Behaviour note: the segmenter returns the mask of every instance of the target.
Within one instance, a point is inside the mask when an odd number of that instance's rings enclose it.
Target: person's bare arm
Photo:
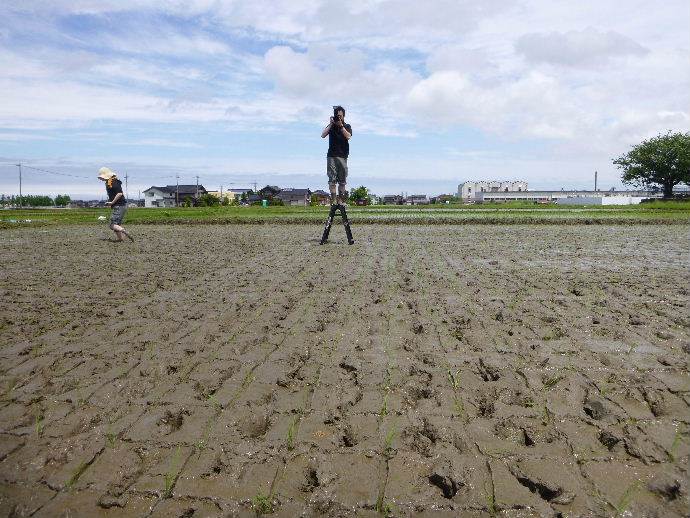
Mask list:
[[[123,193],[117,193],[113,200],[106,203],[106,205],[111,206],[115,204],[118,200],[124,196]]]
[[[342,133],[348,141],[350,139],[352,135],[349,133],[345,127],[344,125],[341,129]]]
[[[333,124],[333,117],[331,117],[329,124],[325,127],[323,131],[322,130],[321,138],[325,138],[328,135]]]

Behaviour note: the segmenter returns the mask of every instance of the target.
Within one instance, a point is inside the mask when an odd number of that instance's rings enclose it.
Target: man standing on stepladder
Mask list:
[[[330,120],[329,124],[325,127],[321,135],[322,138],[329,137],[329,146],[327,154],[327,173],[332,205],[337,205],[344,204],[347,198],[346,184],[348,171],[347,161],[349,153],[349,140],[352,135],[352,127],[348,124],[344,123],[345,109],[341,106],[333,106],[334,113]],[[338,187],[338,191],[336,195],[336,184]]]

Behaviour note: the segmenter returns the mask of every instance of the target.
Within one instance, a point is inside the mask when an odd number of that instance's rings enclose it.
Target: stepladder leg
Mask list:
[[[337,205],[332,205],[330,209],[329,215],[324,229],[320,244],[324,244],[327,242],[332,224],[335,214]]]
[[[346,210],[344,206],[340,206],[341,214],[346,233],[348,242],[349,246],[350,245],[354,244],[354,240],[352,234],[349,221]]]

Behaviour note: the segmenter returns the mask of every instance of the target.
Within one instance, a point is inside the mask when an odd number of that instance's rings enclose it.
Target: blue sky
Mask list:
[[[69,193],[73,198],[102,197],[102,186],[94,176],[103,164],[129,177],[129,196],[152,185],[200,180],[208,189],[274,184],[289,187],[325,188],[326,141],[318,138],[334,104],[343,104],[354,133],[351,143],[350,185],[366,185],[379,194],[399,192],[434,194],[456,191],[458,182],[481,179],[526,180],[531,188],[592,187],[594,170],[598,170],[600,187],[620,186],[619,174],[610,161],[644,138],[669,130],[690,129],[690,93],[690,9],[684,1],[670,0],[660,10],[643,1],[584,1],[578,3],[531,0],[340,1],[175,1],[81,0],[42,2],[5,1],[0,8],[0,193],[17,194],[17,163],[72,176],[55,175],[26,168],[22,185],[25,193]]]

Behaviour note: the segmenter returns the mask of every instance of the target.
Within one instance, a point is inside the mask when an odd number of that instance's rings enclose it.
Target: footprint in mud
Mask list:
[[[486,363],[480,357],[477,368],[479,376],[486,382],[493,381],[497,381],[500,377],[500,372],[498,367]]]
[[[609,411],[606,406],[601,400],[588,398],[583,405],[583,409],[584,413],[593,419],[600,420],[609,415]]]
[[[186,409],[183,408],[178,411],[174,413],[169,410],[166,410],[165,414],[159,419],[157,423],[159,426],[163,425],[169,427],[168,434],[172,433],[178,430],[182,427],[184,420],[184,416],[189,416],[192,414]]]
[[[241,433],[246,437],[255,439],[263,436],[270,429],[271,423],[270,418],[268,414],[255,414],[239,424],[238,428]]]
[[[434,465],[428,478],[429,482],[433,485],[441,489],[444,498],[449,499],[453,498],[457,493],[461,487],[465,485],[463,481],[457,476],[448,460],[441,460]]]
[[[341,444],[346,447],[353,447],[357,445],[359,441],[358,435],[353,427],[349,423],[344,426],[342,433],[341,440]]]

